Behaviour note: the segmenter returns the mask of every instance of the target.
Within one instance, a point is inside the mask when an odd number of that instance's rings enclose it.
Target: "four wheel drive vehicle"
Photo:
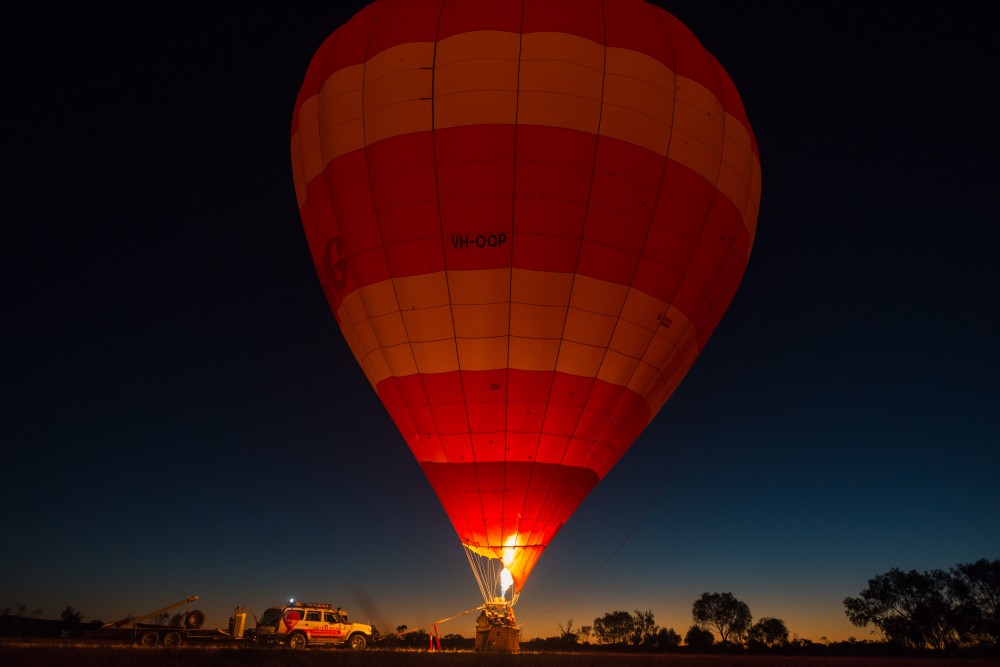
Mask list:
[[[294,603],[283,607],[273,607],[266,610],[261,617],[257,626],[257,641],[265,643],[286,643],[290,648],[299,649],[312,645],[345,645],[355,650],[363,650],[372,640],[372,626],[365,624],[349,622],[346,612],[329,604],[319,603]]]

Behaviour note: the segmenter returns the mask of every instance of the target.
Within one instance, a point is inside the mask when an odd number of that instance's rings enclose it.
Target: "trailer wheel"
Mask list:
[[[204,612],[197,610],[187,612],[184,617],[184,627],[190,629],[198,629],[204,624],[205,618]]]
[[[361,651],[365,649],[367,645],[367,641],[364,635],[359,633],[350,636],[348,643],[351,650]]]
[[[182,642],[182,635],[178,632],[167,632],[163,637],[162,641],[164,646],[169,647],[175,647],[179,646]]]
[[[141,633],[138,637],[137,641],[140,646],[147,647],[156,646],[159,642],[159,635],[156,631],[148,630]]]
[[[306,636],[301,633],[293,633],[288,640],[288,646],[290,649],[297,650],[304,649],[308,643]]]

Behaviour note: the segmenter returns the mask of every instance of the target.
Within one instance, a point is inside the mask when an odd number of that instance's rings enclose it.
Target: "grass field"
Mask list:
[[[943,658],[906,659],[900,658],[873,658],[697,655],[585,653],[524,653],[505,655],[446,651],[442,652],[394,651],[376,649],[358,652],[335,649],[314,649],[296,652],[278,648],[241,648],[210,646],[187,646],[173,649],[149,648],[93,642],[0,639],[0,665],[7,667],[53,667],[65,665],[75,667],[230,667],[573,667],[915,667],[1000,667],[1000,660],[970,660]]]

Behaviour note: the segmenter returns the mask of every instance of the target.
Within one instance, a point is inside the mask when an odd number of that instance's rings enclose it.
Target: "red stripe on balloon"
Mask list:
[[[387,378],[378,384],[377,392],[419,461],[464,462],[486,458],[527,461],[544,458],[553,462],[569,458],[577,465],[588,466],[601,478],[632,442],[651,417],[649,406],[641,396],[629,389],[600,380],[553,372],[498,369],[490,371],[458,371]],[[473,453],[473,446],[477,441],[484,450]]]
[[[491,0],[487,2],[456,2],[449,0],[445,4],[441,13],[438,36],[439,41],[460,33],[484,30],[495,30],[515,33],[520,32],[523,0]]]
[[[464,542],[471,542],[491,528],[502,526],[489,546],[499,546],[515,532],[523,534],[528,544],[547,544],[599,480],[594,471],[571,466],[515,461],[469,463],[446,463],[424,462],[420,464],[460,537]]]
[[[747,254],[751,243],[740,210],[701,175],[650,150],[618,140],[560,128],[526,126],[517,128],[516,168],[513,126],[490,125],[451,128],[390,138],[374,146],[338,157],[307,188],[308,217],[329,221],[315,233],[339,234],[350,275],[334,304],[351,290],[385,280],[443,270],[491,269],[507,267],[573,273],[633,287],[676,306],[692,320],[706,292],[724,297],[723,308],[735,290],[743,270],[718,273],[729,253]],[[490,246],[490,235],[506,234],[505,242]],[[482,247],[469,251],[481,234]],[[479,154],[469,146],[483,146]]]

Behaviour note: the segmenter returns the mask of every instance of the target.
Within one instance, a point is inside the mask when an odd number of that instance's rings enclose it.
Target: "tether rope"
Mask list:
[[[482,609],[486,605],[481,605],[471,609],[467,610],[455,615],[435,621],[413,628],[408,628],[407,630],[397,633],[397,637],[426,628],[432,627],[438,624],[449,621]]]

